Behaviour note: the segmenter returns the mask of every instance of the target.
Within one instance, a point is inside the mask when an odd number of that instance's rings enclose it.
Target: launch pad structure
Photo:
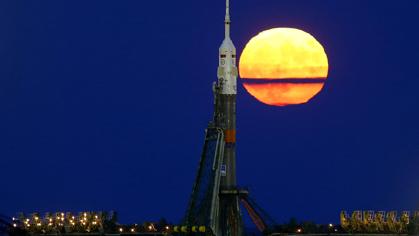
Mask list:
[[[219,49],[219,64],[217,72],[218,80],[213,83],[214,105],[213,119],[209,123],[205,133],[205,140],[203,148],[196,178],[185,217],[182,223],[182,232],[198,232],[200,228],[199,226],[204,227],[214,235],[219,236],[239,236],[243,235],[243,225],[240,202],[248,212],[250,217],[260,231],[265,231],[268,225],[264,219],[269,218],[257,204],[248,197],[248,191],[243,189],[239,189],[237,185],[236,170],[236,104],[238,71],[236,63],[236,49],[231,39],[230,34],[231,21],[230,16],[230,5],[229,0],[226,0],[225,27],[225,37]]]
[[[237,57],[236,49],[230,35],[231,22],[230,15],[230,0],[226,0],[226,8],[224,24],[225,30],[225,37],[219,49],[217,76],[218,80],[214,82],[212,87],[214,98],[213,117],[206,128],[204,143],[197,171],[196,177],[185,215],[180,226],[173,226],[165,223],[157,226],[150,222],[142,225],[120,225],[116,219],[116,214],[103,212],[80,212],[78,216],[71,213],[58,212],[54,214],[46,213],[46,217],[42,218],[38,213],[34,213],[29,216],[22,214],[11,219],[0,215],[0,235],[20,236],[29,235],[35,236],[44,235],[96,235],[101,236],[114,235],[166,235],[180,236],[187,235],[227,236],[241,236],[245,234],[241,208],[245,209],[259,231],[273,235],[282,235],[269,230],[278,224],[250,197],[247,189],[239,188],[237,184],[236,167],[236,106],[238,70],[236,61]],[[365,233],[390,236],[406,234],[414,227],[413,232],[419,232],[419,211],[415,211],[412,216],[409,211],[403,211],[399,218],[396,211],[385,212],[381,211],[354,211],[350,217],[345,211],[341,211],[339,227],[344,231],[338,232],[337,228],[330,227],[331,232],[318,234],[305,234],[310,235],[351,235],[365,236]],[[302,228],[298,228],[295,235],[303,234]]]

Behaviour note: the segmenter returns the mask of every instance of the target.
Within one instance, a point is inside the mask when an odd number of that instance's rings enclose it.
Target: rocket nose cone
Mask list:
[[[231,39],[229,38],[225,38],[222,43],[221,46],[222,47],[234,47],[234,45]]]
[[[232,41],[230,40],[232,39],[226,38],[222,43],[220,47],[220,51],[228,51],[234,53],[235,53],[236,49]]]

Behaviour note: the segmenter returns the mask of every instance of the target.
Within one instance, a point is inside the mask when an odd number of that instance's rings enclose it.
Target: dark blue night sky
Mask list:
[[[195,176],[206,126],[212,115],[212,82],[216,80],[218,48],[223,38],[224,0],[184,1],[26,1],[6,0],[0,2],[0,133],[0,212],[9,216],[19,212],[48,211],[117,210],[123,222],[155,220],[163,216],[176,223],[184,213]],[[293,216],[322,223],[337,222],[340,210],[413,210],[419,207],[419,58],[419,1],[317,0],[313,1],[275,0],[232,0],[232,37],[240,53],[248,40],[259,32],[274,27],[295,27],[311,33],[323,44],[329,57],[330,73],[324,90],[308,104],[283,108],[267,106],[251,98],[240,84],[238,99],[238,177],[240,185],[249,187],[253,196],[279,223]]]

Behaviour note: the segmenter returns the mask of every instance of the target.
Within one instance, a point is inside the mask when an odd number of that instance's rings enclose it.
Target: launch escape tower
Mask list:
[[[243,235],[243,225],[240,204],[246,209],[250,217],[260,231],[264,231],[268,228],[265,219],[270,219],[256,203],[248,197],[248,191],[237,188],[236,175],[236,108],[237,80],[238,72],[236,64],[236,49],[230,37],[230,25],[229,0],[226,0],[225,29],[225,37],[219,49],[219,64],[217,73],[218,81],[213,83],[214,103],[214,110],[213,119],[206,128],[204,145],[196,178],[191,196],[185,217],[183,221],[184,228],[184,232],[190,231],[197,232],[200,226],[205,226],[213,235],[220,236],[239,236]]]

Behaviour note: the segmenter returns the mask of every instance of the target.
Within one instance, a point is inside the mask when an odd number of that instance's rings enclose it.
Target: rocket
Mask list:
[[[229,0],[226,0],[225,29],[225,37],[219,49],[219,64],[217,72],[218,81],[214,84],[215,104],[215,121],[216,125],[224,130],[225,145],[224,158],[221,170],[221,189],[228,189],[236,187],[236,162],[235,158],[236,128],[236,106],[237,84],[237,80],[238,72],[236,64],[236,49],[230,37],[230,25],[231,23],[229,9]]]
[[[219,49],[218,59],[219,63],[217,74],[218,80],[213,84],[214,100],[214,113],[213,124],[216,128],[221,129],[224,133],[223,157],[221,162],[219,186],[219,203],[218,207],[219,217],[217,221],[219,226],[216,235],[229,236],[238,236],[242,235],[242,220],[239,203],[239,192],[236,180],[236,110],[237,80],[238,72],[236,64],[236,49],[230,37],[230,28],[231,24],[229,8],[229,0],[226,0],[226,9],[224,25],[225,29],[225,37]]]
[[[223,130],[225,143],[222,163],[220,170],[220,192],[219,196],[220,200],[219,209],[219,226],[220,232],[216,235],[229,236],[239,236],[243,233],[238,193],[239,193],[236,180],[236,110],[237,80],[238,72],[236,64],[236,49],[230,37],[230,29],[231,23],[229,9],[229,0],[226,0],[226,11],[224,24],[225,26],[225,37],[219,49],[219,64],[217,72],[218,81],[214,83],[213,90],[214,90],[215,106],[214,122],[216,127]]]

